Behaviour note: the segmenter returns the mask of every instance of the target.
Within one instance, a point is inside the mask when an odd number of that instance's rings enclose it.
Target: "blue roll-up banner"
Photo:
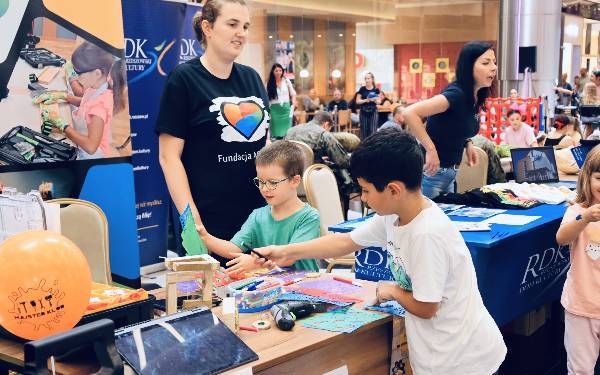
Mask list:
[[[125,39],[125,55],[129,89],[132,142],[133,146],[132,157],[134,172],[136,199],[136,215],[138,226],[138,240],[140,251],[141,266],[160,262],[159,256],[164,256],[167,248],[167,221],[170,205],[170,198],[158,159],[158,138],[154,131],[155,122],[158,114],[160,99],[167,76],[176,65],[199,56],[200,47],[192,28],[192,16],[201,9],[198,5],[167,1],[154,1],[151,6],[147,6],[147,0],[128,0],[123,3],[123,12]]]

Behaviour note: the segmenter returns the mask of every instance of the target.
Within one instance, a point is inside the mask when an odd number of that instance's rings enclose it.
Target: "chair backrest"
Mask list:
[[[310,205],[317,209],[320,215],[321,233],[323,235],[327,234],[329,226],[340,223],[344,221],[343,212],[337,184],[335,176],[332,170],[324,164],[313,164],[304,172],[303,181],[307,196],[308,201]]]
[[[456,176],[457,189],[457,193],[461,193],[472,189],[481,187],[487,184],[487,180],[489,159],[485,151],[479,147],[473,146],[478,155],[478,163],[474,166],[469,166],[465,151],[463,152],[463,156],[459,170]]]
[[[105,215],[100,207],[88,201],[78,199],[64,198],[47,201],[50,203],[56,203],[62,206],[60,211],[61,227],[61,231],[63,235],[71,240],[79,247],[86,257],[89,264],[92,276],[92,281],[109,285],[112,281],[110,267],[109,252],[108,223]]]
[[[298,146],[303,152],[304,163],[303,172],[310,166],[314,163],[314,152],[310,146],[303,142],[294,140],[289,140]],[[298,196],[302,198],[307,196],[304,186],[302,183],[298,185],[297,192]]]
[[[346,126],[349,124],[350,120],[350,110],[340,110],[337,112],[338,120],[338,126]]]

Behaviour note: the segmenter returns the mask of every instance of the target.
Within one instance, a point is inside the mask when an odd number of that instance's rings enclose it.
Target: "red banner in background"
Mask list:
[[[504,129],[509,126],[507,112],[512,109],[518,109],[521,113],[523,122],[533,127],[536,136],[540,128],[541,99],[537,98],[488,98],[480,112],[480,129],[479,133],[499,145],[503,140]]]

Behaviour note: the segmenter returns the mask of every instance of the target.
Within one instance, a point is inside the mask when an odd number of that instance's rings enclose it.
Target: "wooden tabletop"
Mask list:
[[[280,331],[271,320],[272,327],[268,330],[257,332],[241,331],[237,334],[250,348],[258,354],[259,359],[244,366],[253,368],[253,372],[261,371],[286,362],[291,359],[295,358],[337,342],[343,345],[343,340],[390,323],[392,319],[390,315],[382,314],[382,319],[376,321],[362,327],[351,334],[318,330],[304,327],[300,324],[296,324],[292,331]],[[56,361],[56,367],[57,373],[72,374],[88,374],[98,371],[99,367],[97,363],[91,363],[83,361],[76,363],[63,363]],[[18,363],[23,361],[22,344],[9,339],[0,339],[0,359],[10,359]],[[376,283],[362,280],[363,288],[354,296],[361,298],[363,302],[355,304],[353,308],[361,308],[367,303],[371,302],[375,294]],[[269,311],[260,313],[246,314],[240,314],[240,325],[251,325],[254,321],[270,316]],[[164,298],[164,290],[151,291],[158,299]],[[217,316],[221,316],[221,307],[217,307],[212,310]],[[233,374],[245,367],[239,367],[227,373]],[[332,278],[332,274],[324,274],[320,277]]]
[[[338,341],[341,342],[349,335],[344,333],[326,331],[303,327],[299,322],[291,331],[281,331],[272,323],[272,327],[268,330],[258,332],[240,331],[238,335],[247,345],[259,355],[259,359],[245,367],[252,367],[253,371],[257,372],[287,361],[293,358]],[[375,295],[376,282],[361,281],[364,285],[362,289],[356,296],[364,301],[353,305],[354,308],[361,308],[372,301]],[[383,318],[362,327],[353,334],[369,330],[392,321],[391,315],[382,314]],[[264,313],[256,313],[252,314],[240,314],[240,325],[250,325],[255,321],[261,318]],[[218,317],[221,313],[221,307],[212,309]],[[321,277],[331,278],[332,274],[325,274]],[[237,368],[228,373],[234,373],[241,368]]]

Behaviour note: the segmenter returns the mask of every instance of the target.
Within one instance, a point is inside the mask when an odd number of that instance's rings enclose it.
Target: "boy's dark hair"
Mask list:
[[[272,143],[260,150],[256,157],[255,164],[258,166],[275,164],[280,166],[284,171],[287,177],[292,177],[296,175],[302,176],[304,169],[304,159],[302,151],[299,147],[292,142],[285,140],[281,140]]]
[[[382,192],[391,181],[400,181],[410,190],[414,191],[420,189],[422,180],[424,161],[423,152],[415,137],[406,131],[391,128],[379,131],[363,140],[352,154],[350,164],[351,172],[354,178],[361,178],[373,184],[378,192]]]

